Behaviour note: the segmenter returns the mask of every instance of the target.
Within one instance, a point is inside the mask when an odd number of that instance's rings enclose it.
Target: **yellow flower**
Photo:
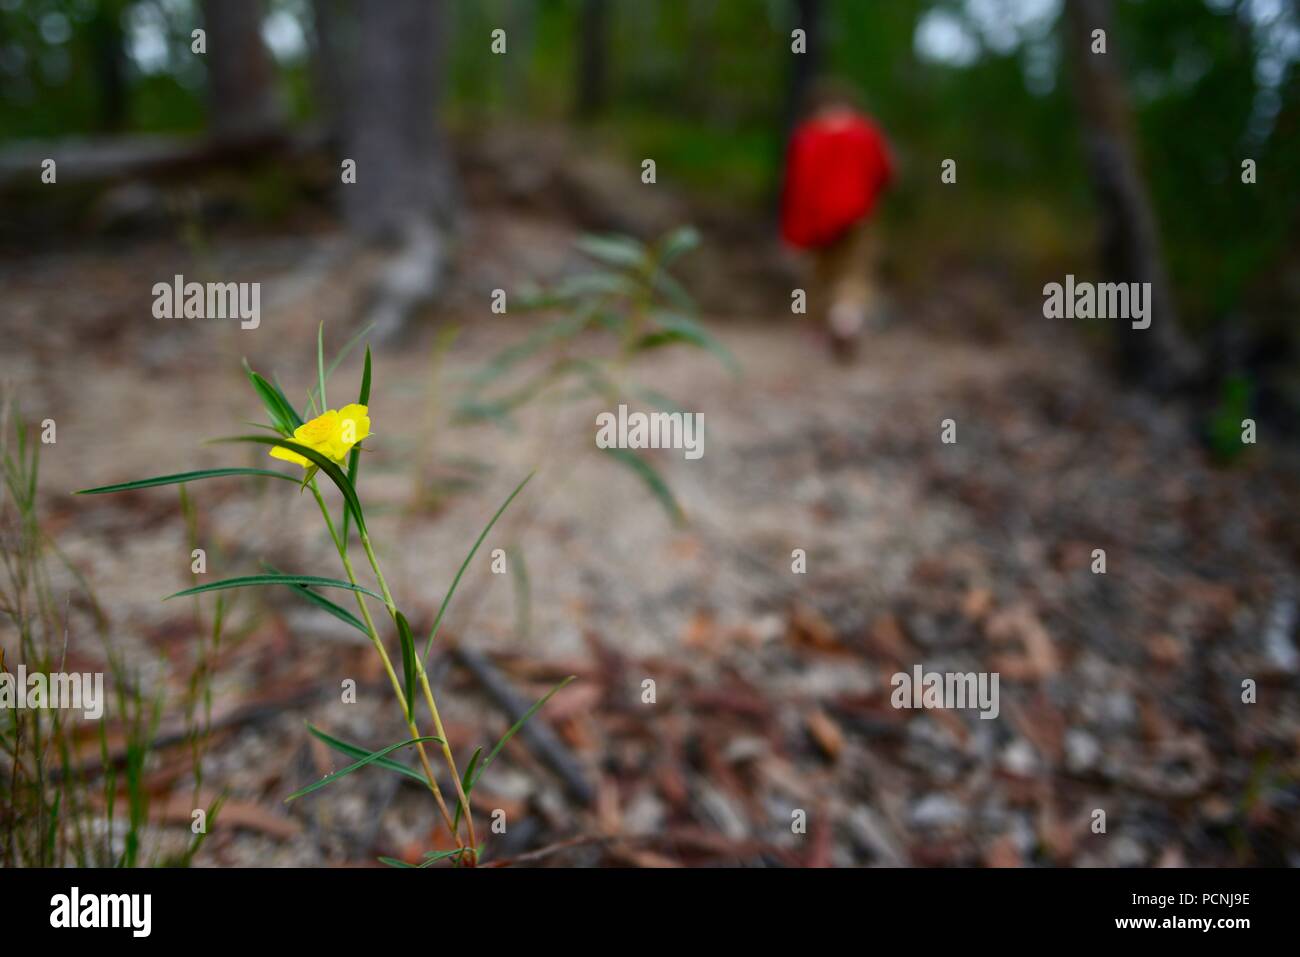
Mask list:
[[[293,435],[293,441],[316,451],[339,464],[343,464],[353,446],[365,439],[370,433],[370,421],[367,407],[359,404],[351,404],[340,410],[330,410],[296,428]],[[304,468],[312,468],[313,462],[289,449],[274,446],[268,453],[273,457],[298,464]]]

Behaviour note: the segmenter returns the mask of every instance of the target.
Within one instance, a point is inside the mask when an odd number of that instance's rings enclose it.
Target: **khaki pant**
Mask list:
[[[879,294],[876,287],[875,274],[878,257],[878,230],[864,220],[855,224],[831,245],[813,251],[814,285],[811,296],[813,316],[828,329],[836,346],[850,348],[864,330],[876,317],[879,306]]]

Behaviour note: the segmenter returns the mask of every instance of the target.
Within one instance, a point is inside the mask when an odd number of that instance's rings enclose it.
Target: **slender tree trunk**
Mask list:
[[[784,167],[786,150],[792,133],[806,107],[810,91],[822,70],[824,50],[823,0],[793,0],[794,26],[804,31],[806,48],[804,53],[795,53],[789,48],[793,41],[787,38],[783,40],[791,63],[786,83],[784,112],[781,118],[781,134],[777,147],[778,153],[774,167],[778,172],[770,188],[769,213],[773,218],[779,215],[781,172]]]
[[[215,139],[227,143],[253,140],[275,131],[283,122],[283,108],[275,87],[274,66],[262,40],[261,27],[264,10],[262,0],[205,0],[202,5],[206,35],[206,60],[209,70],[210,132]]]
[[[358,9],[358,46],[347,141],[349,154],[357,163],[357,184],[345,186],[345,210],[350,224],[362,232],[381,238],[398,235],[410,222],[449,223],[452,214],[449,172],[437,123],[441,73],[444,4],[437,0],[385,0],[361,3]]]
[[[1088,170],[1098,202],[1101,222],[1101,257],[1104,270],[1112,281],[1150,283],[1150,327],[1134,330],[1127,322],[1116,325],[1120,361],[1127,376],[1162,391],[1188,384],[1196,374],[1196,356],[1179,329],[1176,308],[1162,255],[1156,218],[1138,162],[1131,109],[1116,50],[1111,0],[1066,0],[1066,32],[1074,76]],[[1105,30],[1106,53],[1093,53],[1094,30]]]
[[[100,101],[99,122],[102,131],[117,132],[122,129],[126,117],[127,103],[125,36],[122,22],[127,4],[121,0],[104,0],[94,8],[89,26],[95,73]]]
[[[369,0],[352,5],[357,31],[357,53],[348,98],[346,144],[347,157],[356,161],[356,182],[343,186],[345,218],[350,228],[362,241],[375,241],[394,249],[374,287],[368,318],[376,324],[376,337],[393,338],[407,330],[412,315],[436,295],[447,261],[447,237],[455,215],[453,173],[438,121],[446,8],[442,0]]]
[[[608,48],[610,40],[610,19],[609,0],[583,0],[579,15],[579,51],[576,84],[576,112],[580,118],[591,119],[603,109],[606,102],[608,78]]]
[[[810,89],[822,71],[824,54],[824,10],[822,0],[795,0],[795,27],[805,30],[806,50],[803,54],[791,54],[792,65],[788,81],[782,145],[786,143],[806,104]]]
[[[320,116],[332,144],[341,145],[350,126],[348,119],[350,104],[345,65],[355,57],[355,21],[342,6],[342,0],[312,0],[312,79]]]

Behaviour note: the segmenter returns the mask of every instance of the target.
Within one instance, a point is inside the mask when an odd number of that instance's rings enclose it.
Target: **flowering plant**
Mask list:
[[[507,731],[485,758],[477,748],[461,774],[446,735],[425,666],[447,606],[473,556],[495,523],[532,476],[522,480],[492,517],[468,553],[441,604],[422,653],[417,650],[410,623],[395,603],[371,540],[357,488],[362,443],[371,436],[370,400],[372,369],[371,350],[366,350],[358,400],[339,409],[329,409],[326,394],[327,379],[357,340],[347,345],[327,369],[324,359],[323,325],[317,338],[317,385],[309,395],[309,414],[324,409],[305,422],[280,388],[244,364],[247,378],[266,409],[274,435],[247,435],[213,441],[268,445],[270,457],[302,466],[302,476],[261,468],[227,467],[161,476],[84,490],[77,494],[99,494],[239,475],[291,480],[313,494],[346,576],[346,580],[274,571],[205,583],[176,593],[169,598],[244,587],[285,586],[367,636],[381,659],[410,737],[374,751],[344,741],[308,724],[309,733],[356,761],[291,794],[285,801],[294,801],[370,764],[417,779],[429,790],[457,848],[427,853],[421,867],[447,858],[459,865],[474,866],[480,853],[468,798],[480,776],[524,723],[573,677],[560,682]],[[366,600],[381,602],[396,631],[401,657],[401,678]],[[379,593],[359,584],[351,556],[353,528],[378,585]],[[436,746],[451,777],[456,809],[450,809],[425,745]],[[317,480],[323,472],[344,499],[340,520],[335,522]],[[323,588],[352,591],[359,614],[355,614],[325,595]],[[412,745],[418,752],[420,771],[412,770],[389,756]],[[435,733],[422,735],[418,723],[418,698],[426,704]],[[407,867],[404,862],[384,858],[385,863]]]

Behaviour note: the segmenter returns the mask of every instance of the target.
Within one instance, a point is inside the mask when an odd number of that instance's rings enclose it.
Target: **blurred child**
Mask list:
[[[794,128],[788,148],[781,214],[782,237],[789,243],[812,253],[814,280],[809,296],[813,314],[828,328],[836,357],[848,360],[855,354],[861,332],[880,310],[874,277],[877,243],[876,230],[870,221],[878,199],[893,177],[893,166],[886,141],[876,125],[857,108],[852,92],[829,87],[816,90],[808,116]]]

